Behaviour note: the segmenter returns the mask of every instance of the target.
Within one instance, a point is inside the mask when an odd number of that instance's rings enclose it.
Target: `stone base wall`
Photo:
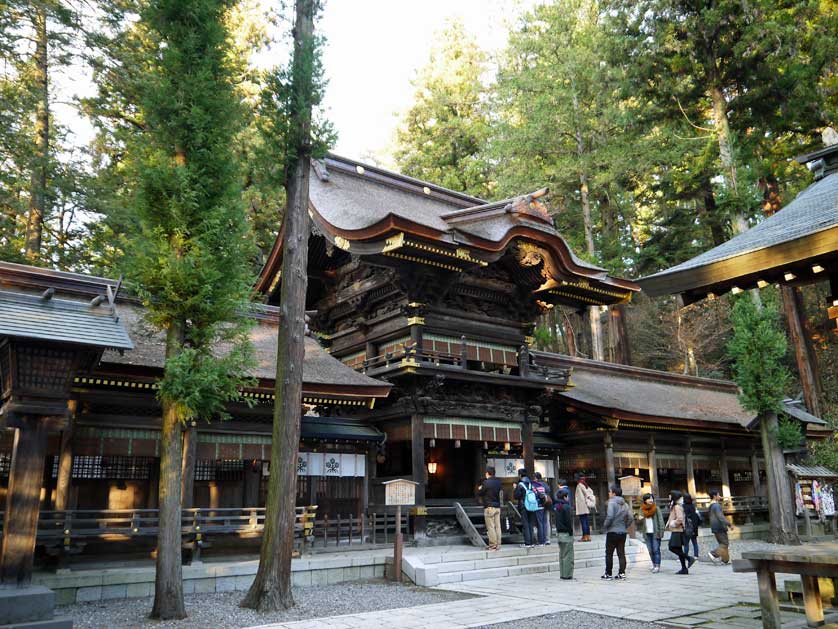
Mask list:
[[[101,600],[148,597],[154,595],[154,567],[111,569],[68,571],[63,573],[34,575],[33,582],[54,590],[56,604],[60,605]],[[292,582],[294,586],[321,585],[384,577],[386,556],[382,554],[371,555],[358,553],[346,553],[339,556],[295,559],[292,564]],[[220,563],[196,564],[183,567],[184,594],[248,590],[253,581],[258,567],[258,560]]]

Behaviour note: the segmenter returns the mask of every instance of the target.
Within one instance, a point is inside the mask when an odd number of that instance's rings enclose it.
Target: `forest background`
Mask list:
[[[566,0],[535,5],[513,23],[505,49],[489,55],[459,21],[451,21],[440,31],[427,63],[414,77],[415,103],[403,114],[391,154],[379,160],[407,174],[494,201],[549,186],[548,206],[559,230],[577,254],[619,276],[635,278],[672,266],[714,246],[783,206],[812,181],[810,173],[791,158],[820,147],[823,130],[838,127],[838,10],[831,0],[602,1]],[[137,106],[146,70],[161,48],[139,18],[145,0],[34,0],[0,2],[0,259],[111,276],[120,275],[132,262],[125,246],[139,231],[135,192],[139,159],[149,129]],[[277,236],[283,202],[281,153],[274,144],[278,87],[271,69],[257,69],[252,56],[271,45],[268,26],[281,18],[253,0],[229,0],[226,16],[231,35],[226,47],[240,104],[229,158],[236,166],[253,242],[252,269],[259,269]],[[730,377],[731,299],[726,296],[681,308],[674,298],[650,299],[640,294],[625,309],[632,365],[712,377]],[[838,332],[826,317],[826,284],[803,286],[806,332],[820,364],[822,412],[826,418],[838,418]],[[590,313],[557,308],[544,313],[535,340],[541,348],[592,357]],[[52,87],[53,78],[76,72],[92,76],[93,92],[60,104]],[[75,144],[56,110],[67,105],[77,108],[96,130],[89,144]],[[617,344],[609,313],[600,313],[605,360],[614,360]],[[321,110],[318,124],[324,144],[334,140]],[[796,398],[801,386],[793,378],[786,394]],[[785,361],[797,376],[791,349]]]

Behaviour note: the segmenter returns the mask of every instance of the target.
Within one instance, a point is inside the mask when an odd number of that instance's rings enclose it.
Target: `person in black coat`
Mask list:
[[[557,492],[557,499],[555,503],[556,523],[559,547],[560,575],[561,579],[569,580],[573,578],[574,561],[573,536],[573,515],[569,500],[569,491],[565,488],[560,488]]]
[[[693,556],[694,560],[698,560],[699,552],[698,537],[699,527],[703,520],[701,515],[697,510],[692,497],[688,494],[684,494],[684,506],[685,519],[692,523],[691,527],[685,526],[685,532],[683,538],[683,549],[688,560],[690,560],[689,553],[690,541],[692,544],[694,552]],[[687,528],[691,528],[691,534],[687,535]]]

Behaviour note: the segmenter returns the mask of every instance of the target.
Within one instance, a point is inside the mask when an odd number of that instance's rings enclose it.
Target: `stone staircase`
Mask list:
[[[498,551],[471,549],[467,546],[406,549],[403,561],[403,573],[418,586],[434,586],[446,583],[517,576],[536,573],[557,572],[559,568],[559,549],[554,540],[549,546],[528,549],[515,546],[507,546]],[[592,542],[574,544],[575,568],[604,567],[605,537],[596,536]],[[645,568],[651,567],[648,551],[640,540],[628,539],[626,546],[626,554],[629,568],[641,566]]]

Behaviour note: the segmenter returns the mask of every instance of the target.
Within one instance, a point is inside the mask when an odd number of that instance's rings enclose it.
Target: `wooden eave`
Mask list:
[[[681,294],[686,305],[712,295],[721,295],[736,287],[743,290],[756,287],[758,282],[800,284],[826,279],[830,272],[838,274],[838,227],[832,227],[795,240],[760,249],[741,255],[685,270],[652,276],[637,281],[640,287],[652,297],[669,294]],[[816,264],[822,266],[826,271],[815,274],[811,268]],[[783,278],[789,271],[797,277],[789,282]]]
[[[515,239],[526,240],[542,246],[558,261],[561,271],[567,273],[567,278],[556,278],[558,285],[553,288],[554,294],[545,298],[552,302],[572,304],[576,297],[585,304],[610,304],[628,301],[640,288],[634,281],[610,277],[605,271],[580,266],[576,263],[562,238],[520,223],[507,231],[503,239],[495,242],[469,235],[455,229],[450,232],[442,232],[392,214],[375,224],[360,230],[345,230],[334,227],[312,206],[310,213],[320,232],[339,249],[366,257],[387,257],[428,264],[453,271],[460,271],[485,265],[500,258]],[[283,226],[268,259],[261,272],[255,287],[258,292],[271,293],[276,287],[281,263]],[[580,287],[581,282],[588,285]]]
[[[697,420],[692,420],[681,418],[645,415],[624,411],[620,409],[601,407],[571,399],[561,401],[564,405],[583,411],[594,418],[616,421],[618,429],[657,430],[692,432],[708,432],[716,434],[746,435],[755,434],[744,427],[731,423]]]

